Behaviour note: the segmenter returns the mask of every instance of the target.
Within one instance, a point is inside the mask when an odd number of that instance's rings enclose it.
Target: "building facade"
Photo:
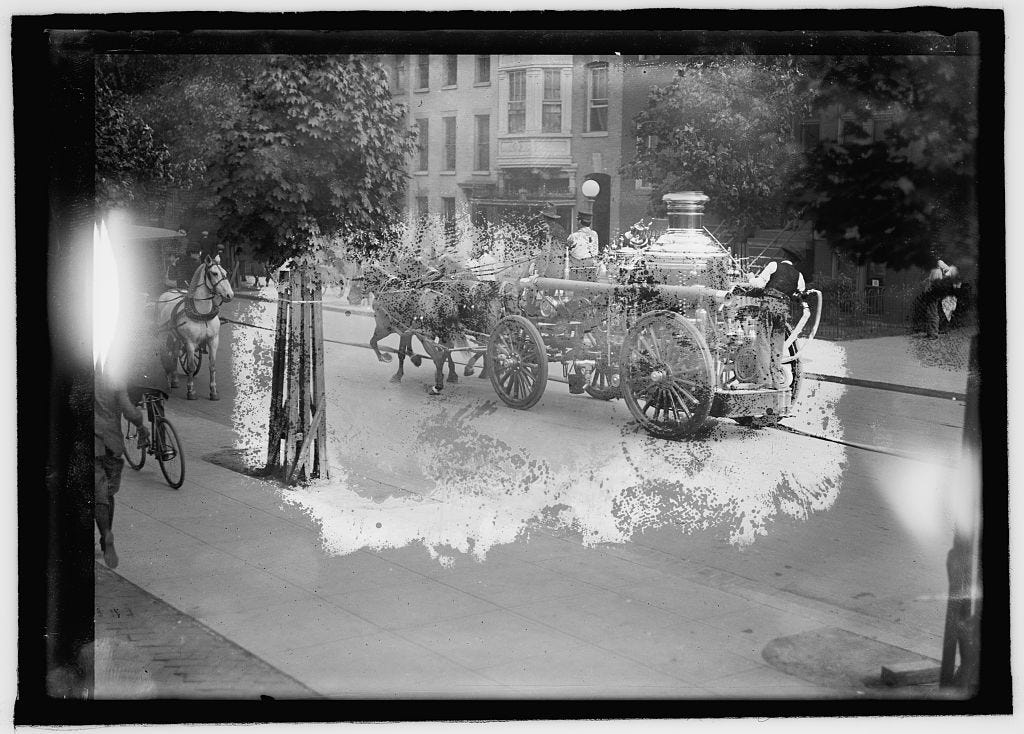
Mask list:
[[[390,55],[383,61],[389,73],[393,96],[407,105],[410,126],[420,133],[420,147],[411,164],[406,206],[411,215],[468,211],[475,220],[499,221],[507,217],[530,218],[550,203],[555,206],[567,229],[575,229],[575,213],[591,207],[580,191],[580,184],[589,177],[607,176],[612,203],[621,199],[618,169],[622,162],[624,132],[622,109],[622,60],[614,55]],[[609,231],[617,233],[621,225],[617,207],[613,204],[608,223]]]
[[[476,221],[497,222],[506,217],[530,218],[549,204],[555,205],[567,230],[576,229],[576,212],[594,208],[579,189],[583,181],[593,177],[610,190],[606,223],[598,228],[603,244],[651,213],[652,182],[622,175],[619,168],[633,160],[638,146],[654,144],[634,130],[634,116],[646,105],[651,88],[670,83],[680,66],[678,56],[598,54],[554,55],[547,54],[431,55],[387,55],[381,59],[390,76],[393,97],[407,105],[409,125],[420,132],[420,149],[411,164],[405,205],[410,215],[468,213]],[[816,273],[825,277],[848,274],[862,287],[920,277],[918,272],[894,273],[879,264],[858,266],[844,260],[823,242],[815,241],[807,224],[792,244],[804,247]],[[794,139],[806,149],[827,138],[840,142],[852,136],[880,139],[888,127],[900,121],[892,114],[880,113],[863,129],[840,110],[831,110],[813,119],[794,120]],[[752,255],[779,230],[766,229],[742,255]],[[709,227],[716,222],[712,201],[709,213]]]

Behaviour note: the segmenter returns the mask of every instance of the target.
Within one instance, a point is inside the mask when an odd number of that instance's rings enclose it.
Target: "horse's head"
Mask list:
[[[223,302],[231,301],[233,297],[233,290],[230,284],[228,275],[220,263],[219,257],[213,258],[206,256],[203,269],[203,285],[209,289],[211,296],[215,299],[219,298]]]

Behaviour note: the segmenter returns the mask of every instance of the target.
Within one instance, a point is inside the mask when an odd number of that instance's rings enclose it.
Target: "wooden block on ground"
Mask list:
[[[940,666],[932,661],[924,660],[890,665],[881,667],[881,678],[883,683],[890,686],[918,685],[935,683],[939,682]]]

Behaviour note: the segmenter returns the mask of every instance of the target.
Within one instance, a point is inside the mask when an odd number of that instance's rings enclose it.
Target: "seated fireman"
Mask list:
[[[798,252],[783,247],[785,259],[771,262],[757,276],[749,275],[749,284],[763,290],[755,345],[758,357],[758,383],[777,389],[787,387],[790,383],[790,375],[782,363],[786,335],[785,327],[790,311],[790,303],[793,296],[802,293],[806,288],[803,276],[794,263],[799,263],[802,258]]]

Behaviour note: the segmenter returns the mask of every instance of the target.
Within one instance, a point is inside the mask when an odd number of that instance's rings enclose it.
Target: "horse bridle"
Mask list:
[[[229,279],[222,267],[220,272],[225,273],[218,280],[211,282],[211,267],[212,263],[205,265],[204,272],[204,282],[211,291],[211,296],[207,298],[198,299],[193,296],[191,300],[209,300],[214,301],[213,305],[216,310],[223,302],[223,296],[216,291],[219,283]],[[219,298],[219,303],[215,300]]]

